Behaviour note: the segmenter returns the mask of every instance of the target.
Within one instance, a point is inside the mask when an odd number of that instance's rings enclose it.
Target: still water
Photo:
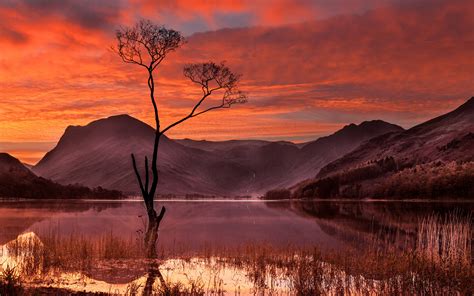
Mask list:
[[[297,245],[316,245],[322,248],[339,248],[367,234],[376,232],[383,228],[397,229],[407,234],[415,230],[416,225],[422,218],[434,213],[442,215],[449,212],[468,214],[474,211],[474,202],[444,202],[422,201],[418,202],[376,201],[291,201],[168,201],[156,201],[156,207],[166,206],[167,211],[160,229],[160,245],[166,249],[178,246],[196,250],[209,246],[220,247],[233,247],[240,244],[263,243],[274,246]],[[146,213],[141,201],[85,201],[58,200],[54,201],[0,201],[0,245],[13,239],[23,232],[33,232],[39,236],[53,228],[61,234],[83,235],[89,237],[100,236],[108,232],[126,238],[137,236],[144,230],[146,222]]]
[[[159,243],[161,256],[159,266],[153,266],[135,259],[105,261],[67,270],[58,270],[44,274],[37,273],[24,277],[31,287],[53,286],[62,289],[133,295],[130,290],[144,291],[149,283],[169,282],[200,283],[205,294],[259,295],[263,292],[278,295],[291,295],[301,289],[294,285],[302,279],[293,280],[286,269],[280,270],[258,265],[258,258],[252,258],[244,268],[241,261],[235,265],[223,263],[219,256],[209,255],[209,250],[230,250],[251,245],[264,250],[286,250],[315,247],[324,252],[341,252],[349,248],[356,250],[374,242],[388,243],[392,246],[414,247],[417,231],[421,221],[426,217],[436,215],[441,217],[455,213],[456,217],[472,217],[474,210],[474,202],[398,201],[271,201],[249,200],[167,200],[156,202],[156,207],[166,206],[167,211],[160,229]],[[87,240],[100,239],[107,235],[131,241],[141,241],[146,224],[145,208],[139,200],[106,201],[68,200],[42,200],[38,201],[0,201],[0,266],[21,265],[21,260],[40,265],[38,255],[44,256],[42,241],[50,241],[57,236],[70,237],[81,237]],[[336,289],[343,281],[347,289],[369,286],[364,278],[362,284],[354,281],[355,277],[348,277],[339,269],[322,262],[317,265],[327,277],[316,283],[326,285],[323,290]],[[34,243],[33,251],[14,256],[15,242]],[[379,289],[380,285],[376,280],[370,282],[371,289]],[[292,255],[287,253],[285,259],[291,265]],[[264,255],[271,260],[277,253]],[[295,258],[302,261],[306,258]]]
[[[449,212],[467,214],[474,211],[474,202],[445,202],[423,201],[402,202],[396,201],[249,201],[242,200],[156,201],[156,207],[166,206],[167,211],[160,229],[160,244],[164,250],[178,246],[198,251],[205,246],[225,247],[251,243],[263,243],[275,246],[296,245],[316,245],[322,248],[338,248],[352,243],[359,237],[379,231],[384,227],[408,233],[413,231],[420,219],[434,213],[442,215]],[[80,234],[92,237],[110,233],[125,237],[134,237],[144,230],[146,222],[146,212],[141,202],[136,200],[122,201],[90,201],[52,200],[50,201],[0,201],[0,245],[13,239],[23,232],[33,232],[40,236],[52,228],[63,234]]]

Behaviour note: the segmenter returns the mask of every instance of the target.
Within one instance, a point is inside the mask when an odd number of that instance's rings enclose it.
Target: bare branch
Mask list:
[[[116,31],[117,47],[114,49],[122,59],[126,63],[136,64],[144,67],[152,71],[159,65],[169,52],[172,52],[185,43],[185,39],[180,32],[155,24],[148,20],[142,20],[132,27],[123,27]]]
[[[146,173],[145,182],[145,186],[144,188],[146,192],[148,192],[149,182],[149,173],[148,158],[149,157],[145,156],[145,175]]]
[[[213,62],[206,62],[208,63],[191,64],[184,67],[183,74],[192,82],[200,86],[203,92],[203,96],[199,100],[188,115],[173,123],[161,131],[162,135],[170,129],[189,119],[213,110],[223,108],[229,108],[235,104],[242,104],[247,102],[247,97],[238,88],[238,83],[240,76],[233,73],[222,61],[219,65]],[[198,110],[205,100],[215,92],[221,90],[223,91],[221,104],[213,106],[201,111]]]
[[[143,186],[143,183],[137,167],[135,157],[133,153],[131,155],[133,167],[135,173],[138,181],[139,183],[140,188],[143,195],[144,197],[146,192]]]
[[[163,205],[161,209],[161,210],[158,216],[157,217],[157,222],[160,223],[166,211],[166,209]]]

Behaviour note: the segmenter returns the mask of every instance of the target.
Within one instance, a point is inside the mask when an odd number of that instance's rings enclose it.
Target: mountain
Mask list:
[[[320,167],[348,152],[367,139],[387,132],[400,131],[400,127],[380,121],[373,121],[355,125],[350,125],[332,135],[301,146],[288,142],[273,142],[254,140],[235,140],[218,142],[185,140],[172,140],[163,136],[160,143],[158,160],[159,178],[158,193],[163,194],[196,194],[229,196],[261,194],[270,188],[291,185],[316,174]],[[68,127],[55,148],[49,152],[45,156],[33,169],[35,173],[63,184],[79,183],[88,186],[100,186],[129,193],[137,193],[138,187],[132,168],[130,153],[135,153],[140,169],[143,170],[144,155],[151,156],[154,131],[152,127],[128,115],[118,115],[92,122],[85,126],[72,126]]]
[[[474,149],[472,138],[472,133],[474,133],[474,97],[453,111],[418,125],[403,132],[394,134],[387,134],[374,138],[350,153],[324,167],[317,176],[322,177],[342,171],[342,170],[352,168],[364,162],[390,157],[395,157],[401,166],[411,166],[415,164],[425,163],[437,160],[446,161],[456,160],[457,161],[470,161],[474,160]]]
[[[232,150],[237,150],[240,148],[248,149],[246,148],[259,148],[266,145],[270,143],[269,141],[259,140],[239,140],[217,141],[198,140],[186,139],[177,139],[176,142],[188,147],[195,148],[203,150],[210,152],[224,152]]]
[[[75,185],[64,186],[46,179],[37,176],[26,167],[17,159],[6,153],[0,153],[0,197],[27,198],[62,198],[66,197],[71,198],[118,198],[123,197],[120,192],[107,190],[100,188],[92,190],[86,187]]]
[[[342,197],[365,197],[397,195],[399,197],[425,194],[431,196],[444,194],[448,195],[455,193],[461,196],[467,196],[474,192],[474,97],[453,111],[428,121],[402,132],[385,134],[371,139],[349,153],[323,167],[314,180],[305,182],[296,190],[298,195],[325,197],[337,196]]]
[[[148,125],[127,115],[118,115],[92,122],[84,127],[78,126],[69,126],[55,148],[49,152],[45,156],[33,169],[38,174],[52,179],[63,184],[78,183],[90,186],[102,186],[106,188],[121,190],[128,193],[136,193],[138,188],[137,181],[132,169],[131,153],[135,154],[140,171],[143,171],[145,154],[151,159],[154,129]],[[166,194],[173,193],[178,194],[193,193],[210,194],[219,194],[221,188],[240,188],[240,181],[250,176],[250,172],[238,164],[227,162],[218,156],[206,151],[184,146],[163,136],[160,142],[159,157],[159,185],[160,193]]]
[[[350,124],[330,136],[320,138],[315,141],[306,144],[301,148],[302,152],[301,162],[296,168],[300,175],[298,181],[305,180],[304,176],[314,176],[320,168],[344,155],[356,148],[362,143],[374,137],[390,133],[397,133],[404,130],[400,126],[392,124],[379,120],[365,121],[359,125]]]
[[[8,175],[17,177],[22,178],[29,178],[34,177],[34,174],[25,166],[17,159],[10,155],[6,153],[0,153],[0,176],[4,176]]]
[[[284,141],[272,142],[257,140],[236,140],[216,142],[208,141],[178,140],[178,142],[189,147],[193,147],[222,155],[222,158],[236,162],[251,170],[253,176],[252,187],[257,189],[260,194],[269,188],[290,186],[316,174],[321,167],[343,155],[355,148],[363,142],[373,137],[386,133],[404,131],[401,127],[380,120],[364,121],[360,125],[352,124],[348,125],[331,135],[307,143],[299,144]]]

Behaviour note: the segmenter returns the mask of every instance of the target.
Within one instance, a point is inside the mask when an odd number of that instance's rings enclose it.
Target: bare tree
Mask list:
[[[135,26],[122,28],[116,32],[117,44],[115,50],[125,63],[135,64],[145,68],[148,74],[148,85],[150,92],[150,97],[153,107],[156,127],[151,166],[151,179],[148,157],[144,159],[145,176],[143,178],[139,171],[134,154],[131,154],[132,162],[146,208],[148,217],[148,224],[144,239],[147,257],[156,258],[156,245],[158,238],[158,230],[166,210],[163,205],[158,215],[154,207],[154,199],[158,183],[158,172],[157,163],[159,143],[162,135],[172,128],[192,118],[212,110],[223,108],[228,108],[235,104],[247,102],[246,96],[238,90],[239,76],[235,74],[223,63],[218,64],[211,62],[187,65],[184,69],[184,75],[201,88],[202,95],[188,115],[164,128],[161,127],[158,107],[155,98],[155,92],[154,71],[167,55],[181,46],[185,41],[180,32],[157,25],[146,19],[138,22]],[[212,95],[217,93],[221,96],[216,104],[204,108],[204,101]]]

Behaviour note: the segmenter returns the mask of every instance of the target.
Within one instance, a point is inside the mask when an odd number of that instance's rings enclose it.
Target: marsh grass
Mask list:
[[[0,295],[18,295],[22,293],[23,291],[23,284],[21,280],[21,278],[18,272],[15,268],[8,266],[6,268],[2,270],[0,268]]]
[[[471,265],[473,256],[472,253],[474,251],[472,243],[474,234],[473,229],[473,222],[471,214],[464,217],[455,212],[442,216],[433,214],[423,219],[420,224],[417,236],[417,242],[416,249],[419,255],[434,263],[442,265],[451,264]]]
[[[257,292],[271,291],[272,283],[288,281],[292,294],[305,295],[318,295],[322,294],[345,295],[355,294],[370,295],[443,295],[459,293],[463,295],[470,295],[474,286],[474,273],[472,265],[466,265],[461,262],[447,266],[440,266],[417,256],[416,252],[402,252],[394,250],[388,250],[384,252],[368,250],[361,254],[359,250],[352,250],[328,252],[321,252],[317,249],[310,249],[287,253],[283,256],[280,250],[275,250],[279,255],[275,256],[273,251],[256,248],[247,253],[242,252],[238,262],[243,269],[247,270]]]
[[[50,229],[47,233],[43,234],[38,237],[36,235],[28,236],[20,236],[7,246],[9,253],[15,258],[20,258],[18,268],[23,274],[30,275],[36,275],[48,272],[52,270],[69,271],[78,271],[85,272],[90,271],[92,267],[102,260],[117,260],[137,258],[141,258],[143,247],[142,240],[132,237],[125,239],[115,235],[111,232],[105,234],[99,237],[92,239],[80,234],[72,233],[65,235],[60,235],[58,229]]]
[[[454,212],[445,216],[431,215],[420,221],[415,236],[415,244],[409,243],[396,244],[397,241],[407,241],[406,237],[393,228],[382,230],[374,234],[375,238],[365,246],[334,251],[323,251],[313,247],[291,246],[279,247],[263,244],[249,244],[226,248],[214,248],[210,246],[197,253],[193,252],[183,253],[184,247],[179,247],[177,252],[161,250],[162,259],[179,258],[183,271],[198,257],[199,268],[211,270],[210,277],[204,278],[200,274],[189,275],[186,282],[169,282],[165,285],[156,285],[153,295],[221,295],[225,293],[224,283],[219,272],[227,267],[243,271],[247,281],[252,284],[252,294],[281,295],[283,290],[292,295],[317,295],[324,294],[341,295],[352,294],[375,295],[469,295],[474,293],[474,270],[472,262],[472,241],[473,229],[472,216],[467,216]],[[61,236],[58,231],[53,231],[41,236],[41,240],[33,238],[19,239],[8,246],[11,255],[22,258],[23,265],[15,268],[23,275],[36,275],[40,277],[50,271],[80,271],[87,274],[103,262],[126,262],[125,266],[139,265],[143,257],[143,246],[139,237],[121,238],[111,232],[94,239],[75,234]],[[141,287],[130,283],[126,295],[137,295]],[[235,293],[239,295],[239,283],[235,282]],[[1,280],[1,288],[9,281]],[[127,267],[127,272],[131,272],[131,267]]]
[[[201,281],[194,281],[188,284],[184,284],[180,282],[174,283],[170,283],[166,285],[160,285],[153,290],[153,295],[162,296],[194,296],[213,295],[217,296],[224,295],[223,291],[212,291],[212,293],[206,293],[204,289],[204,283]]]

